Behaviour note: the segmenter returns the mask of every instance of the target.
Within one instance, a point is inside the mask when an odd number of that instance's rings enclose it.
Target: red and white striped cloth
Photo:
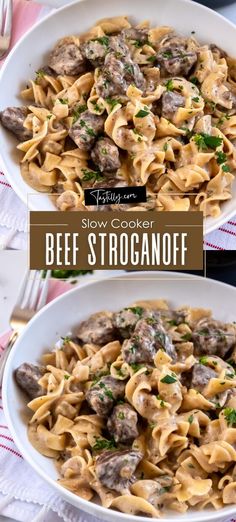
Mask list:
[[[8,246],[18,249],[27,249],[27,225],[28,221],[27,210],[25,206],[16,195],[2,172],[0,172],[0,235],[6,235],[11,230],[17,232]],[[44,17],[53,7],[46,7],[32,1],[24,0],[14,0],[14,13],[13,30],[12,47],[22,35],[28,29],[40,18]],[[207,250],[236,250],[236,217],[218,230],[206,236],[204,245]],[[50,5],[52,6],[54,0],[50,0]],[[231,10],[225,14],[230,16]],[[44,0],[45,5],[48,0]],[[64,2],[61,0],[60,5]],[[68,2],[65,0],[65,4]]]
[[[23,459],[16,446],[12,438],[7,426],[3,410],[1,388],[0,389],[0,516],[4,515],[23,522],[62,522],[63,519],[66,522],[102,522],[94,517],[88,516],[61,499],[31,468]],[[71,285],[61,281],[51,280],[48,295],[48,302],[70,289]],[[0,338],[0,357],[4,350],[9,337],[9,333],[5,333]]]

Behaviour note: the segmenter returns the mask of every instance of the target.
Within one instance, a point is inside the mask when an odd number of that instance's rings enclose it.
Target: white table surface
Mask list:
[[[0,333],[8,329],[8,319],[16,298],[19,285],[27,265],[27,253],[22,251],[2,251],[0,254]],[[229,6],[219,9],[220,13],[227,17],[232,21],[236,23],[236,2]],[[37,0],[38,2],[55,7],[69,3],[73,0]],[[0,522],[15,522],[15,520],[4,517],[0,515]]]

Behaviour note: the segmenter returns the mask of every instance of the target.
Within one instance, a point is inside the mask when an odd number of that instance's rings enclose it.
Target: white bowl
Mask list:
[[[25,459],[45,481],[53,487],[56,492],[73,505],[108,522],[150,522],[150,518],[132,516],[104,508],[94,503],[83,500],[61,486],[56,482],[58,475],[53,462],[40,454],[32,447],[27,437],[27,428],[25,420],[26,400],[16,385],[13,374],[14,370],[23,362],[37,363],[43,352],[47,350],[62,336],[73,329],[79,322],[95,312],[106,309],[115,311],[137,300],[146,299],[165,298],[169,300],[173,306],[188,305],[195,307],[205,307],[211,309],[215,317],[224,321],[233,321],[235,317],[236,288],[208,279],[177,273],[151,273],[145,272],[141,274],[131,273],[121,276],[103,280],[91,281],[73,289],[48,305],[32,319],[14,346],[8,360],[4,375],[3,388],[3,404],[7,422],[15,442]],[[235,514],[235,506],[228,506],[219,511],[209,510],[200,512],[194,510],[184,515],[169,514],[166,518],[162,518],[163,522],[178,522],[182,521],[201,522],[211,521],[220,522]]]
[[[1,71],[0,78],[0,110],[9,106],[20,105],[19,93],[21,89],[44,63],[49,52],[53,47],[58,39],[69,34],[78,34],[88,29],[100,18],[126,14],[136,22],[149,18],[152,25],[170,25],[184,35],[190,35],[194,29],[196,36],[203,43],[216,43],[230,54],[235,56],[236,27],[217,13],[203,6],[187,0],[121,0],[117,1],[103,0],[83,0],[67,6],[50,15],[31,29],[19,42],[10,54]],[[0,152],[4,171],[11,185],[20,198],[28,205],[31,210],[56,210],[47,195],[36,192],[27,185],[21,177],[19,166],[19,155],[15,149],[16,141],[7,131],[1,129],[0,140]],[[222,204],[222,213],[218,219],[209,218],[205,219],[205,234],[218,228],[236,213],[236,181],[233,188],[233,199]]]

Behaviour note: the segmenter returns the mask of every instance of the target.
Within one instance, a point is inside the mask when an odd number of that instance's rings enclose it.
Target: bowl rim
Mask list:
[[[14,58],[15,53],[17,53],[19,48],[24,41],[30,35],[47,20],[66,10],[69,10],[78,4],[85,3],[85,2],[89,3],[89,0],[73,0],[73,2],[58,8],[48,14],[36,23],[25,33],[21,37],[14,46],[7,57],[0,71],[0,86],[1,84],[1,80],[5,73],[8,67],[8,65]],[[17,177],[14,177],[8,169],[5,162],[2,151],[0,149],[0,159],[3,170],[6,177],[14,191],[25,205],[26,205],[28,210],[37,211],[42,210],[38,208],[37,201],[38,198],[33,198],[29,199],[30,192],[25,191],[17,184]],[[208,14],[217,18],[235,30],[235,37],[236,35],[236,25],[220,13],[204,5],[191,0],[173,0],[179,8],[179,4],[188,5],[194,3],[194,7],[201,11],[203,16]],[[221,226],[227,223],[236,213],[236,194],[235,197],[235,207],[227,214],[227,218],[225,218],[222,212],[216,225],[214,222],[214,218],[212,218],[211,224],[207,224],[208,218],[203,218],[203,230],[204,236],[216,230]],[[50,211],[58,210],[53,208]],[[49,196],[46,192],[44,195]],[[37,194],[37,191],[33,193]],[[36,204],[32,201],[36,201]]]
[[[66,297],[80,292],[80,290],[95,284],[100,284],[104,280],[100,278],[99,279],[89,280],[71,289],[54,299],[34,315],[18,338],[13,347],[8,358],[3,376],[2,393],[3,407],[9,429],[16,445],[25,460],[43,480],[53,488],[54,492],[63,498],[71,504],[75,505],[73,501],[76,496],[78,504],[81,503],[81,509],[88,513],[94,510],[93,514],[102,520],[102,515],[111,513],[110,509],[81,498],[63,487],[50,477],[48,477],[46,471],[42,470],[28,455],[24,446],[14,427],[13,417],[11,413],[11,401],[7,394],[8,386],[8,382],[11,377],[12,370],[11,369],[15,354],[26,332],[33,327],[34,323],[51,308]],[[146,280],[151,275],[155,275],[156,280],[161,279],[165,276],[171,279],[177,278],[179,280],[183,279],[187,280],[202,281],[211,281],[214,286],[220,287],[227,287],[236,292],[236,288],[228,284],[202,276],[198,276],[179,272],[172,272],[164,271],[155,272],[143,271],[142,275]],[[189,512],[191,517],[191,522],[199,522],[199,516],[201,512],[201,522],[218,521],[220,516],[225,517],[235,515],[235,505],[231,505],[220,510],[210,513],[207,511]],[[117,522],[139,522],[150,522],[150,517],[138,517],[135,515],[131,515],[117,511],[115,511],[115,517]],[[131,279],[137,278],[137,272],[129,272],[125,274],[112,275],[105,278],[106,282],[110,280],[128,279],[131,275]],[[186,516],[181,520],[181,513],[176,520],[176,513],[170,519],[168,513],[168,518],[162,518],[163,522],[187,522]],[[85,508],[92,506],[90,511]],[[153,517],[153,520],[160,520]]]

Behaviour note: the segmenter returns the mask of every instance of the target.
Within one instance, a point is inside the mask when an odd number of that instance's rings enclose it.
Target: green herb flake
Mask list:
[[[142,364],[134,363],[130,363],[130,366],[135,373],[140,370],[140,369],[146,367]]]
[[[103,176],[100,171],[94,171],[86,169],[81,169],[84,174],[82,181],[99,181],[103,179]]]
[[[78,120],[81,114],[87,110],[87,106],[86,104],[82,104],[77,106],[76,107],[73,112],[72,114],[73,118],[73,124]]]
[[[70,375],[64,374],[64,379],[67,380],[70,378]]]
[[[182,340],[185,341],[191,341],[192,337],[192,334],[191,333],[187,333],[182,336],[181,337]]]
[[[195,134],[193,138],[199,150],[207,150],[208,148],[215,149],[222,145],[223,138],[222,138],[218,136],[212,136],[208,134],[202,133],[200,134]]]
[[[161,382],[167,384],[174,384],[172,383],[177,382],[176,376],[175,378],[173,375],[167,375],[161,379]]]
[[[207,356],[201,356],[199,359],[199,363],[202,365],[206,365],[208,364],[208,360]]]
[[[149,111],[147,111],[142,109],[140,110],[139,110],[137,114],[134,116],[137,118],[143,118],[149,115]]]
[[[223,172],[228,173],[226,172],[230,172],[230,168],[229,165],[225,164],[226,165],[222,165],[222,168]]]
[[[169,59],[173,57],[173,54],[171,50],[167,50],[163,52],[162,55],[164,58]]]
[[[117,447],[116,444],[116,443],[113,437],[109,440],[105,439],[101,439],[98,437],[96,437],[96,442],[93,446],[92,449],[93,451],[97,451],[104,450],[104,449],[111,450]]]
[[[230,408],[228,407],[224,409],[224,415],[228,425],[229,426],[233,427],[232,426],[236,425],[236,409]]]
[[[148,62],[152,63],[156,61],[156,56],[152,55],[153,56],[149,56],[147,59]]]
[[[173,91],[174,89],[174,84],[172,79],[169,79],[165,84],[165,86],[168,92],[169,91]]]
[[[198,85],[199,83],[198,78],[194,76],[190,78],[190,82],[194,84],[194,85]]]
[[[200,99],[199,97],[195,97],[191,99],[193,100],[193,101],[197,103],[201,100]]]
[[[105,100],[109,105],[111,109],[111,112],[117,104],[121,104],[121,101],[118,99],[113,99],[109,97],[106,97]]]
[[[68,98],[59,98],[59,102],[64,105],[68,105],[69,101]]]
[[[166,487],[162,487],[158,492],[159,495],[162,495],[170,491],[171,487],[169,486],[164,486]]]
[[[125,419],[125,415],[124,412],[119,412],[118,415],[117,415],[120,420],[124,420]]]
[[[138,306],[134,307],[128,307],[123,310],[129,310],[140,317],[141,317],[144,311],[143,307]]]
[[[217,163],[220,165],[226,162],[227,158],[227,155],[222,151],[216,151]]]
[[[104,36],[102,37],[98,37],[91,40],[92,41],[97,42],[106,47],[110,46],[109,45],[109,38],[108,36]]]
[[[163,147],[163,151],[166,152],[168,149],[168,143],[166,142]]]
[[[191,414],[188,418],[188,421],[190,425],[192,424],[194,420],[194,416],[192,415]]]

